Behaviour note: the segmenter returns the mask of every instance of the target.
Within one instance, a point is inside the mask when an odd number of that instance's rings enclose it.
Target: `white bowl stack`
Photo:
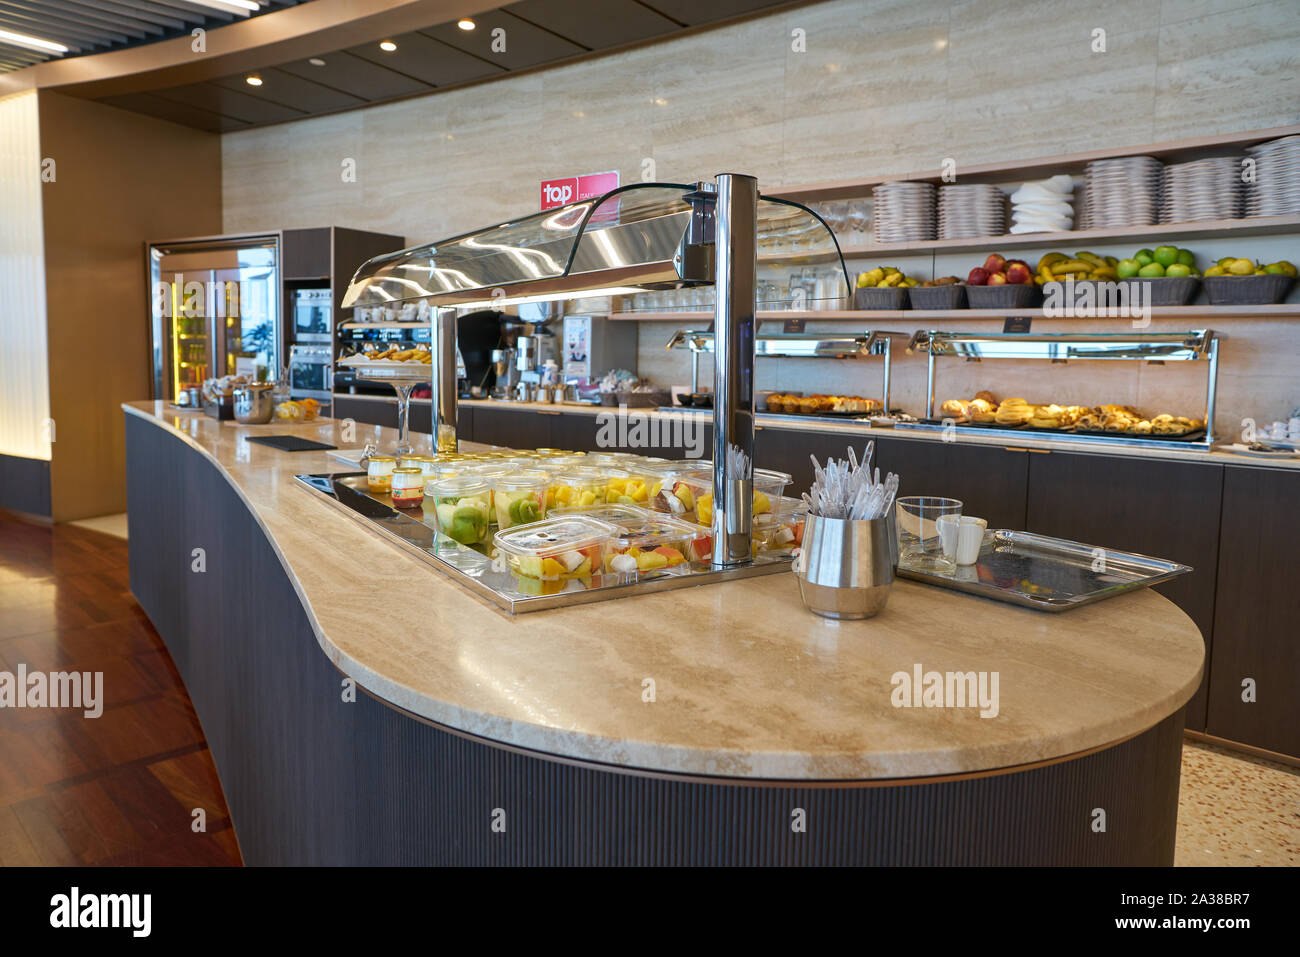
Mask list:
[[[1165,166],[1163,170],[1160,215],[1161,223],[1180,223],[1239,218],[1240,214],[1240,157],[1218,157]]]
[[[936,238],[935,186],[931,183],[911,182],[894,182],[878,185],[873,190],[873,234],[877,243],[886,244],[932,240]]]
[[[989,184],[942,185],[938,191],[938,236],[939,240],[950,239],[977,238],[1004,235],[1006,221],[1005,198],[999,187]]]
[[[1089,162],[1085,169],[1084,215],[1080,228],[1099,229],[1156,225],[1158,221],[1161,178],[1163,167],[1159,160],[1149,156],[1132,156]]]
[[[1300,135],[1292,135],[1250,147],[1246,150],[1255,160],[1255,183],[1243,183],[1245,216],[1270,216],[1300,214]]]
[[[1062,174],[1044,180],[1024,183],[1010,197],[1012,205],[1012,223],[1010,234],[1070,231],[1074,226],[1073,180],[1070,176]]]

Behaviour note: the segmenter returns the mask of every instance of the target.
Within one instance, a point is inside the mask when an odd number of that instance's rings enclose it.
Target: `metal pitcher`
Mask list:
[[[810,514],[806,518],[802,548],[792,564],[799,583],[801,597],[806,607],[815,614],[834,619],[861,619],[873,617],[885,607],[894,578],[894,538],[889,517],[869,520],[829,519]]]

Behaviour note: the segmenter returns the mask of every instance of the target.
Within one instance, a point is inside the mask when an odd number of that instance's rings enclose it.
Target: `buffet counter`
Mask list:
[[[243,426],[142,401],[126,405],[132,590],[169,646],[209,740],[248,863],[509,862],[1169,863],[1172,859],[1183,707],[1200,682],[1205,649],[1197,626],[1171,602],[1148,590],[1052,616],[899,580],[884,614],[867,622],[831,622],[804,611],[793,575],[774,575],[510,617],[295,486],[294,474],[349,470],[324,451],[287,453],[246,441],[257,434],[291,434],[343,446],[336,421]],[[921,671],[998,673],[996,707],[896,707],[893,676]],[[359,425],[351,448],[374,438],[391,445],[392,430]],[[1100,806],[1111,816],[1107,833],[1090,830],[1087,816]],[[816,825],[791,830],[791,808],[803,808]]]

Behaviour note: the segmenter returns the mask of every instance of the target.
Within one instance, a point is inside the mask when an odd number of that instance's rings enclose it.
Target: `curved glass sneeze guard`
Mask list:
[[[683,278],[675,260],[693,215],[688,197],[695,187],[679,184],[635,184],[591,199],[441,241],[374,258],[358,268],[344,297],[342,307],[385,306],[412,300],[426,300],[433,306],[466,306],[491,303],[506,304],[528,298],[553,299],[587,295],[632,293],[700,284]],[[835,238],[821,218],[799,204],[759,198],[758,235],[760,253],[783,238],[832,260],[848,282]]]

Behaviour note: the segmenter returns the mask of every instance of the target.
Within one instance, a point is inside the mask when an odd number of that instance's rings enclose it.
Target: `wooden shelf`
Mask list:
[[[759,311],[755,314],[759,321],[780,321],[788,319],[800,319],[808,321],[852,321],[866,323],[890,321],[969,319],[1001,319],[1012,316],[1024,316],[1052,321],[1075,321],[1075,317],[1047,317],[1040,306],[1027,308],[928,310],[846,310],[811,311],[801,310]],[[1300,302],[1279,304],[1226,306],[1199,305],[1151,307],[1153,318],[1186,317],[1190,319],[1253,318],[1300,318]],[[711,311],[689,311],[685,312],[627,312],[610,314],[609,318],[626,321],[656,321],[698,325],[712,323],[714,315]],[[1077,317],[1085,321],[1094,317]],[[1097,319],[1110,318],[1097,315]]]
[[[1039,157],[1025,160],[957,167],[957,181],[963,183],[1012,181],[1018,179],[1037,179],[1060,173],[1077,173],[1094,160],[1140,155],[1153,156],[1163,161],[1196,159],[1204,156],[1300,133],[1300,124],[1261,130],[1248,131],[1119,148]],[[910,173],[888,174],[858,179],[827,181],[776,188],[764,195],[802,202],[859,197],[868,195],[873,187],[887,182],[910,181],[942,182],[942,171],[937,169]]]
[[[903,243],[841,247],[844,260],[867,258],[903,253],[938,253],[972,251],[997,251],[1005,247],[1043,246],[1081,248],[1089,241],[1145,240],[1226,238],[1253,235],[1284,234],[1300,230],[1300,215],[1217,220],[1191,223],[1163,224],[1152,226],[1036,233],[950,240],[928,240]],[[794,252],[790,262],[795,262],[798,254]]]

